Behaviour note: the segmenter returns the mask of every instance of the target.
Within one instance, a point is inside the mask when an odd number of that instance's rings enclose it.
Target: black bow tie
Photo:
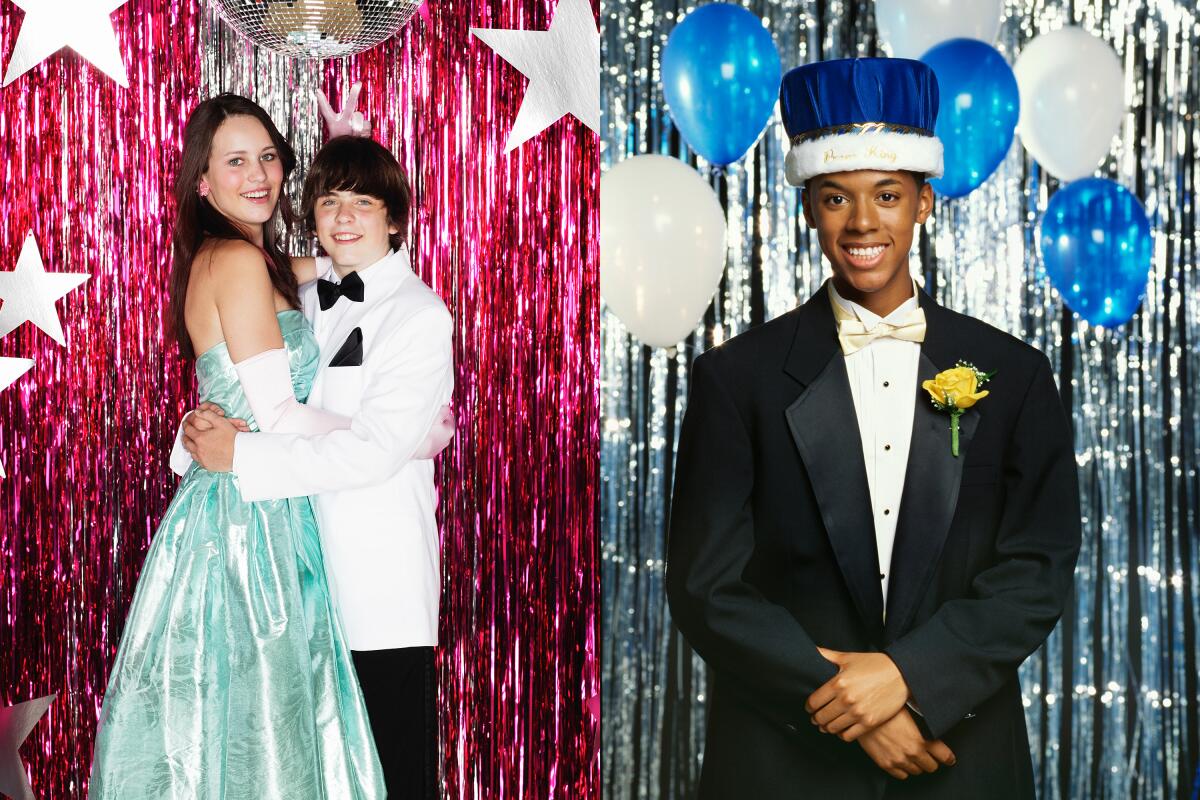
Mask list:
[[[364,298],[364,284],[357,272],[350,272],[339,284],[323,279],[319,279],[317,287],[318,291],[319,303],[321,310],[326,310],[334,305],[339,297],[343,296],[354,302],[362,302]]]

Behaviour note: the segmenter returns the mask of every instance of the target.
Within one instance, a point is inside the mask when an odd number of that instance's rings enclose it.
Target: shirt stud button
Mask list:
[[[880,573],[879,576],[880,580],[882,580],[885,578],[885,574],[884,573]]]
[[[885,515],[889,515],[890,513],[890,509],[885,509],[884,512]]]
[[[887,451],[890,451],[891,447],[890,448],[890,444],[885,444],[884,448],[886,452]]]
[[[885,388],[889,387],[890,383],[889,381],[885,381],[884,380],[883,385]]]

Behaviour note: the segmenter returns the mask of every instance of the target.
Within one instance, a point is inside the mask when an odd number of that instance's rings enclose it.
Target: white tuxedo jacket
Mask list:
[[[314,495],[328,578],[350,647],[356,651],[436,645],[440,591],[439,539],[435,516],[437,503],[432,460],[410,460],[453,392],[452,319],[441,299],[410,268],[407,250],[400,250],[359,273],[364,283],[364,301],[356,303],[341,297],[327,312],[319,309],[316,280],[301,287],[301,302],[320,346],[321,362],[308,403],[352,418],[351,428],[308,438],[296,434],[241,433],[236,436],[233,469],[245,501]],[[355,327],[362,331],[362,366],[329,366],[330,361]],[[317,259],[317,275],[334,280],[329,259]]]

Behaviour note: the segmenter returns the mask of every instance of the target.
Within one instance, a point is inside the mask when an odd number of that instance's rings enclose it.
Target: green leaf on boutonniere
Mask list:
[[[949,413],[951,420],[951,450],[954,457],[959,456],[959,417],[969,408],[989,395],[989,391],[980,389],[996,372],[982,372],[970,362],[959,360],[954,368],[938,373],[933,380],[925,380],[921,386],[928,392],[935,408]]]

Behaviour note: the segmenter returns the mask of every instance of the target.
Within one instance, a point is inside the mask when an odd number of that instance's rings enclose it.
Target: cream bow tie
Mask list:
[[[853,316],[849,315],[834,302],[834,312],[838,322],[838,338],[844,354],[848,355],[855,352],[877,338],[888,337],[919,343],[924,341],[926,330],[925,311],[919,307],[911,311],[903,323],[896,325],[881,321],[871,331],[867,331],[864,323]]]

